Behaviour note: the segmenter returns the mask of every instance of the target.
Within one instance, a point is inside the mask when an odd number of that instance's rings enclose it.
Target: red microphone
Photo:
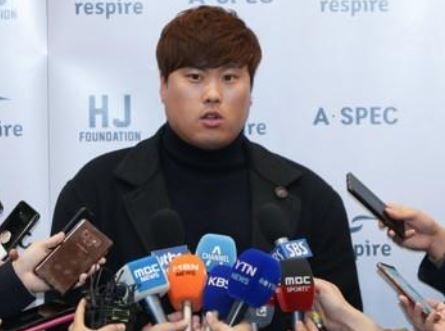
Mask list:
[[[184,318],[190,323],[186,330],[191,330],[192,312],[196,312],[200,310],[202,306],[202,297],[207,278],[206,268],[203,262],[198,256],[190,254],[186,254],[177,257],[170,263],[167,274],[169,279],[170,287],[168,294],[170,302],[176,311],[182,310]]]
[[[312,271],[307,259],[288,259],[280,261],[282,274],[280,287],[276,290],[276,297],[280,307],[283,312],[294,312],[294,321],[303,319],[304,312],[312,309],[314,301],[315,289]]]

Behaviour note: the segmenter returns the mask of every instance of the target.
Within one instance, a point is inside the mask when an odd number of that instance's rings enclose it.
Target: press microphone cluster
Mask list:
[[[195,254],[191,254],[185,244],[185,233],[178,215],[170,210],[164,210],[153,216],[152,223],[155,228],[155,233],[172,233],[171,228],[177,229],[175,236],[159,236],[158,241],[164,238],[164,242],[158,242],[156,247],[170,247],[152,251],[150,255],[126,264],[116,273],[116,279],[133,288],[133,297],[135,302],[140,302],[158,324],[166,321],[165,313],[159,299],[166,294],[173,308],[178,311],[182,311],[184,317],[189,323],[187,330],[191,330],[192,314],[202,310],[203,313],[210,311],[215,312],[219,319],[232,326],[242,321],[248,321],[256,328],[265,327],[271,322],[275,308],[275,303],[285,312],[302,312],[312,309],[314,294],[313,276],[306,258],[311,256],[310,249],[305,239],[288,240],[286,234],[291,232],[287,229],[285,216],[277,206],[271,204],[263,207],[257,216],[264,233],[268,233],[275,247],[271,254],[252,248],[245,251],[237,256],[235,241],[227,236],[216,234],[207,234],[203,236],[197,246]]]

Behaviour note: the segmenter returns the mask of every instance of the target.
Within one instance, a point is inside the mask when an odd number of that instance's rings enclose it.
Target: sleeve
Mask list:
[[[419,267],[418,274],[419,279],[441,292],[445,295],[445,263],[439,268],[434,265],[429,259],[427,254],[423,259]]]
[[[13,316],[19,313],[23,309],[27,306],[35,299],[33,295],[27,290],[21,281],[17,276],[10,261],[0,267],[0,318],[3,318]]]
[[[329,281],[337,285],[348,302],[359,310],[363,309],[354,253],[350,233],[349,224],[344,206],[340,197],[335,191],[331,190],[332,195],[324,201],[327,201],[323,210],[312,222],[317,222],[311,226],[310,244],[314,255],[310,260],[313,270],[315,276]]]

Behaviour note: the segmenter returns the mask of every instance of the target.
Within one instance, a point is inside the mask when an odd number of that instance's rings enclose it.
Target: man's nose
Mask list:
[[[205,89],[203,97],[205,103],[218,103],[222,101],[221,87],[220,83],[215,79],[213,79],[208,81],[205,87]]]

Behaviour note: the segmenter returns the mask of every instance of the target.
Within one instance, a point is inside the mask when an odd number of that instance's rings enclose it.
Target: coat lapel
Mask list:
[[[170,204],[164,179],[160,168],[159,151],[160,133],[158,132],[155,136],[139,144],[118,166],[115,171],[115,176],[126,184],[126,188],[123,194],[124,204],[129,218],[137,233],[139,238],[147,252],[159,248],[157,243],[155,231],[152,222],[153,215],[160,210],[166,208],[170,208]]]
[[[283,210],[288,217],[289,227],[292,232],[286,236],[291,239],[295,234],[296,226],[298,223],[298,216],[301,212],[301,199],[290,190],[290,186],[298,181],[302,173],[286,160],[273,154],[256,144],[248,142],[248,152],[251,162],[250,180],[252,209],[252,242],[253,246],[266,251],[270,251],[274,247],[274,243],[267,239],[256,218],[256,216],[263,206],[268,203],[274,203]]]

